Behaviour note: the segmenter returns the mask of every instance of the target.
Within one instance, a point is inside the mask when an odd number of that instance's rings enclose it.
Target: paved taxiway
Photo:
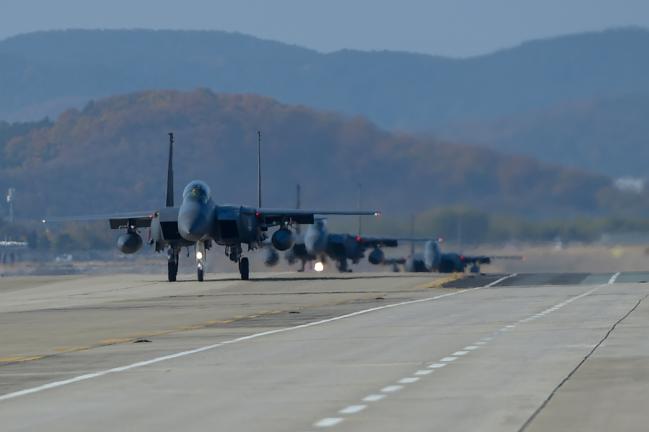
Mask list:
[[[440,289],[438,276],[377,274],[324,277],[272,274],[248,283],[224,276],[207,282],[163,283],[150,276],[0,279],[0,422],[3,430],[174,430],[368,430],[647,430],[649,386],[649,274],[503,275],[462,280]]]

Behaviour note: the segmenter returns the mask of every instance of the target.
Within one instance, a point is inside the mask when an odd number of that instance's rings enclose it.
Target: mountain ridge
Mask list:
[[[649,208],[647,194],[630,194],[617,191],[608,177],[544,163],[525,157],[505,155],[485,148],[441,141],[434,138],[382,130],[364,118],[317,111],[307,107],[280,103],[270,98],[247,94],[217,94],[205,88],[187,92],[174,91],[140,92],[93,101],[80,110],[67,110],[52,125],[47,123],[0,143],[0,189],[12,186],[19,191],[16,206],[25,217],[114,212],[157,208],[163,201],[167,131],[176,132],[176,188],[197,177],[209,183],[216,201],[253,204],[255,200],[256,131],[263,131],[264,179],[264,202],[274,206],[293,207],[295,183],[302,183],[305,206],[356,208],[357,183],[363,183],[364,204],[394,214],[404,214],[440,206],[464,204],[480,209],[529,215],[636,214]]]
[[[254,93],[272,97],[286,103],[307,105],[315,108],[365,116],[385,128],[430,131],[456,121],[491,119],[550,106],[557,103],[599,96],[615,96],[649,88],[649,59],[644,54],[649,48],[649,30],[627,28],[559,37],[525,43],[487,55],[458,59],[390,51],[367,52],[348,50],[325,53],[236,33],[212,31],[164,31],[74,30],[32,33],[0,40],[0,92],[8,96],[0,104],[0,117],[11,120],[32,119],[61,112],[73,102],[78,108],[90,99],[141,90],[210,88],[218,92]]]

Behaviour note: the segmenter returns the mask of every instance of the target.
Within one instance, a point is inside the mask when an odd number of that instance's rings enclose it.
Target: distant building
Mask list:
[[[624,192],[628,192],[640,194],[644,191],[645,183],[645,179],[640,178],[628,177],[622,177],[615,180],[614,184],[617,189]]]

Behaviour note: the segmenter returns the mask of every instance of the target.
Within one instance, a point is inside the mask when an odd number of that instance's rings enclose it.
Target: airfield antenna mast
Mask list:
[[[262,174],[261,169],[261,132],[259,129],[257,132],[258,137],[257,154],[257,207],[260,208],[262,207],[262,182],[261,178]]]
[[[296,209],[300,209],[301,207],[301,187],[299,183],[298,182],[296,189]]]
[[[174,133],[172,132],[168,133],[169,137],[169,150],[168,163],[167,176],[166,199],[166,207],[174,207],[174,192],[173,163],[173,155]]]
[[[459,253],[462,253],[463,245],[463,215],[461,212],[458,214],[457,225],[457,245]]]

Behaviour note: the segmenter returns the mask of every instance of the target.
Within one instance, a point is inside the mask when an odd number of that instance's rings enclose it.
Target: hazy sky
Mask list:
[[[318,0],[0,0],[0,38],[30,31],[69,28],[136,28],[213,29],[235,31],[313,48],[322,51],[331,51],[343,48],[404,50],[454,56],[465,56],[489,52],[496,49],[516,45],[523,41],[562,34],[630,25],[649,27],[649,0]]]

